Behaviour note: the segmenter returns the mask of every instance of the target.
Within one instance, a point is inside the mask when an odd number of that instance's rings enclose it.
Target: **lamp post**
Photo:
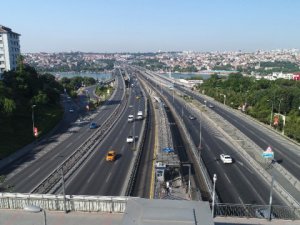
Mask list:
[[[272,122],[273,112],[274,106],[273,101],[269,99],[269,100],[266,101],[271,101],[272,103],[271,111],[270,122],[270,126],[272,126]]]
[[[223,104],[226,105],[226,95],[224,94],[219,94],[224,97],[224,101]]]
[[[214,213],[215,201],[215,187],[217,179],[217,175],[215,173],[213,176],[213,192],[212,207],[212,217],[214,217]]]
[[[34,131],[35,129],[34,130],[35,126],[34,113],[34,109],[36,106],[37,105],[33,105],[31,106],[32,110],[32,130],[34,137],[35,135],[34,136],[35,133]]]
[[[189,168],[188,183],[188,191],[191,198],[191,179],[190,181],[191,175],[191,164],[181,164],[184,166],[190,167]]]
[[[66,202],[65,187],[65,183],[64,176],[63,167],[61,167],[62,181],[63,195],[64,200],[63,201],[64,205],[64,209],[65,213],[67,213]]]
[[[270,190],[269,205],[269,209],[268,220],[272,221],[271,220],[271,217],[272,213],[271,215],[272,201],[272,197],[274,182],[274,169],[272,164],[275,164],[276,162],[275,158],[274,160],[273,158],[270,165],[271,169],[271,177],[272,175],[271,184]]]
[[[202,111],[200,111],[199,127],[199,164],[200,162],[201,155],[202,143]]]

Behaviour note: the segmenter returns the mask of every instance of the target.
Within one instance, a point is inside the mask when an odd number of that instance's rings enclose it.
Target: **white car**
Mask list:
[[[224,164],[231,163],[233,162],[231,156],[229,155],[221,154],[220,157],[221,160]]]
[[[129,115],[128,118],[128,122],[133,122],[134,120],[134,116],[133,115]]]
[[[127,143],[133,143],[134,139],[133,136],[128,136],[126,140]]]

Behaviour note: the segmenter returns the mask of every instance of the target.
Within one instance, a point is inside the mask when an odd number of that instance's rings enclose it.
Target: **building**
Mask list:
[[[16,69],[17,65],[17,59],[20,54],[20,49],[19,38],[20,34],[13,32],[10,28],[0,25],[0,74],[1,74],[5,71],[13,70]]]

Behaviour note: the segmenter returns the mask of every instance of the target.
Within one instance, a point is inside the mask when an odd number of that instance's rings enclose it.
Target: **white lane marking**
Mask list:
[[[90,182],[92,179],[95,173],[95,171],[94,171],[89,178],[87,182],[87,183],[91,183]]]
[[[71,142],[65,147],[67,148],[71,146],[73,142]]]
[[[39,167],[37,170],[29,175],[28,178],[32,177],[34,175],[39,172],[41,168]]]
[[[245,205],[244,204],[244,203],[240,197],[239,195],[238,199],[240,200],[241,204]]]
[[[226,173],[224,173],[225,178],[227,179],[230,184],[232,184]]]
[[[110,178],[112,173],[110,172],[105,181],[105,183],[107,183],[109,179]]]

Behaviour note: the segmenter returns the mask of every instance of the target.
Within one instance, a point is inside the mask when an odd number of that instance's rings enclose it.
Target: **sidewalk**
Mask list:
[[[46,211],[46,225],[81,225],[85,224],[94,225],[101,225],[99,224],[108,225],[119,225],[121,222],[124,214],[100,213],[73,212],[66,214],[64,212],[50,211]],[[42,212],[36,213],[28,212],[21,210],[0,210],[0,225],[33,225],[44,224],[44,213]]]

